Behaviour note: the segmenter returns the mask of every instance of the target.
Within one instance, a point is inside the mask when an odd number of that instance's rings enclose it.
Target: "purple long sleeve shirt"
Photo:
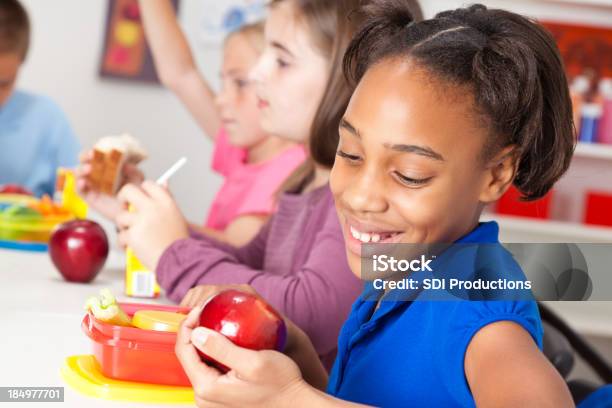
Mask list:
[[[348,266],[342,233],[329,187],[325,186],[306,194],[299,195],[285,194],[280,198],[277,211],[254,239],[244,247],[236,248],[198,234],[176,242],[167,249],[161,257],[156,270],[158,282],[169,298],[179,302],[191,287],[206,284],[249,284],[273,306],[288,317],[308,334],[323,363],[329,368],[335,357],[338,333],[353,303],[363,288],[360,280],[354,276]]]

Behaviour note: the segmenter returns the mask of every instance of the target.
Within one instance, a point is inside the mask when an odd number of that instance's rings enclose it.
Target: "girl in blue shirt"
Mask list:
[[[478,223],[483,208],[499,199],[513,183],[528,200],[542,197],[568,168],[575,144],[570,97],[559,53],[550,35],[536,23],[513,13],[477,5],[438,14],[434,19],[413,23],[406,0],[384,0],[367,7],[370,19],[353,41],[345,57],[345,76],[357,86],[340,126],[340,140],[330,182],[345,237],[348,263],[355,274],[361,276],[361,244],[372,242],[397,243],[498,243],[498,229],[496,223]],[[541,352],[542,329],[537,307],[533,301],[379,301],[384,294],[369,285],[354,305],[341,333],[335,365],[329,379],[305,335],[291,323],[286,355],[271,351],[254,351],[238,348],[220,334],[196,327],[199,309],[195,309],[180,329],[176,351],[194,386],[199,406],[345,406],[363,404],[376,406],[497,407],[562,407],[574,405],[563,380]],[[224,375],[200,362],[195,347],[233,370]],[[512,269],[511,258],[499,257],[499,271]]]

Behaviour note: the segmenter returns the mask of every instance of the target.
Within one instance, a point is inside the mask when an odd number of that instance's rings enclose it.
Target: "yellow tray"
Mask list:
[[[189,387],[182,387],[114,380],[106,377],[102,374],[98,363],[93,355],[78,355],[66,358],[60,373],[65,382],[72,388],[79,392],[88,396],[117,401],[162,404],[188,404],[192,406],[195,402],[193,389]]]

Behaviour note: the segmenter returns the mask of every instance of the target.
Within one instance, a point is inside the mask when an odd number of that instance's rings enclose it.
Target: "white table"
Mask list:
[[[0,249],[0,334],[1,338],[0,357],[0,386],[46,387],[55,386],[65,386],[63,406],[78,407],[150,407],[154,405],[134,404],[91,398],[78,393],[65,384],[58,373],[67,355],[91,354],[91,342],[81,330],[80,325],[85,312],[83,306],[88,296],[97,295],[101,288],[109,288],[122,301],[131,300],[123,295],[123,260],[121,254],[111,252],[104,269],[91,284],[76,284],[65,282],[53,265],[47,253],[12,251]],[[39,405],[45,407],[57,406],[59,404],[39,403],[18,403],[24,407]],[[149,303],[169,303],[165,298],[159,298]],[[137,299],[141,304],[147,301]]]

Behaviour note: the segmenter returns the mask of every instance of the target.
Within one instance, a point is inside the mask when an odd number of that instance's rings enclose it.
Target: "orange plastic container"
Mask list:
[[[176,333],[145,330],[133,327],[116,326],[99,321],[89,312],[82,321],[82,328],[85,333],[93,342],[93,353],[100,365],[102,373],[108,377],[120,380],[169,385],[190,386],[190,382],[174,352]],[[146,304],[131,304],[121,304],[122,309],[131,317],[137,310],[154,310],[183,313],[188,313],[190,309],[177,307]]]

